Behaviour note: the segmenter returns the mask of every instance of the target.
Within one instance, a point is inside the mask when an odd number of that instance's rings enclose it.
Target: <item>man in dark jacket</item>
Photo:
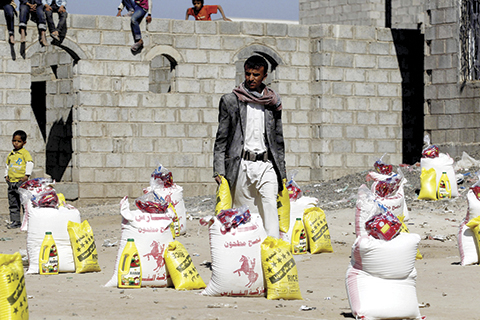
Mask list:
[[[246,60],[244,67],[246,80],[230,93],[222,96],[219,106],[219,122],[214,149],[214,176],[217,183],[221,182],[220,176],[224,176],[229,184],[233,200],[233,206],[237,208],[247,204],[251,213],[258,213],[262,216],[267,235],[279,238],[279,227],[276,198],[278,193],[283,189],[282,180],[286,177],[284,155],[284,144],[281,115],[281,100],[278,94],[266,86],[263,81],[267,76],[268,65],[264,58],[257,56],[252,56]]]

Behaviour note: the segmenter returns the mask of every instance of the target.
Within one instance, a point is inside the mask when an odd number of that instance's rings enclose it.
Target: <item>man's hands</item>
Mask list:
[[[52,7],[50,5],[46,4],[45,5],[45,11],[52,11]]]
[[[147,24],[151,22],[152,20],[152,19],[151,15],[147,15],[146,20],[146,22]]]
[[[221,176],[219,175],[215,176],[214,178],[218,185],[222,184],[221,183]]]
[[[66,12],[66,8],[62,5],[62,7],[61,5],[58,11],[59,13],[63,13]]]
[[[26,3],[28,7],[29,5],[29,10],[32,12],[36,11],[37,5],[38,4],[31,4],[27,2],[28,3]]]
[[[28,180],[29,178],[29,176],[25,176],[21,178],[20,181],[20,182],[24,182]]]

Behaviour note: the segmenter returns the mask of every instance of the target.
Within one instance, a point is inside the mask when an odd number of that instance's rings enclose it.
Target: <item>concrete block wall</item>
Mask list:
[[[301,24],[335,24],[358,25],[385,27],[390,23],[388,27],[405,29],[419,29],[424,22],[424,6],[425,0],[299,0],[299,16]]]
[[[129,18],[85,16],[71,14],[68,19],[69,30],[63,48],[52,46],[43,49],[37,44],[35,27],[29,23],[29,43],[25,60],[19,58],[13,62],[7,47],[0,56],[5,77],[14,75],[15,82],[25,74],[25,82],[45,81],[48,90],[46,99],[47,125],[72,112],[72,146],[71,173],[64,176],[70,190],[84,203],[118,200],[125,195],[136,198],[148,184],[150,174],[159,163],[171,170],[175,181],[183,187],[186,196],[214,193],[216,186],[212,179],[213,145],[217,126],[218,102],[222,95],[231,91],[242,77],[241,62],[252,53],[259,53],[274,59],[277,65],[268,79],[282,97],[287,170],[299,169],[296,180],[301,183],[326,179],[368,168],[385,152],[389,152],[391,163],[400,163],[401,143],[399,112],[400,79],[390,32],[386,29],[370,27],[337,25],[319,25],[315,26],[241,22],[203,22],[155,19],[149,26],[141,25],[145,46],[141,54],[132,55],[129,48],[132,43]],[[2,92],[3,106],[10,113],[0,124],[2,130],[16,117],[10,107],[19,103],[25,110],[25,120],[35,129],[35,117],[31,111],[29,84],[24,88],[18,88],[14,102],[7,99],[9,87]],[[160,55],[175,63],[170,76],[170,93],[151,92],[152,72],[158,71],[158,63],[151,63]],[[36,144],[39,169],[44,168],[46,144],[36,130],[30,128],[38,138]],[[7,129],[0,137],[8,141]],[[57,65],[56,76],[52,73],[52,65]],[[64,57],[66,49],[71,53],[70,57]],[[22,70],[19,76],[11,70]],[[2,144],[3,154],[9,150]],[[22,67],[13,67],[20,62]]]
[[[299,0],[299,19],[301,24],[333,24],[356,25],[374,26],[379,27],[385,27],[385,0],[303,0]]]
[[[314,46],[312,54],[312,66],[316,72],[312,95],[315,94],[316,103],[312,112],[312,123],[315,127],[316,149],[315,148],[317,174],[314,180],[330,179],[351,172],[357,172],[370,167],[383,153],[388,153],[387,161],[394,163],[402,163],[402,115],[401,76],[390,29],[359,26],[337,25],[324,25],[311,27],[317,39],[312,39]]]
[[[469,153],[479,150],[480,126],[478,81],[464,80],[461,75],[461,54],[459,41],[460,27],[459,1],[449,0],[445,1],[429,0],[426,7],[428,16],[425,32],[426,49],[425,58],[425,131],[431,135],[432,143],[440,145],[442,152],[447,152],[454,156],[461,156],[462,151]]]

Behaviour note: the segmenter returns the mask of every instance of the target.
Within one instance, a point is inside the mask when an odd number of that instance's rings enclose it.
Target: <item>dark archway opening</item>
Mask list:
[[[44,141],[46,141],[46,81],[42,81],[38,82],[31,82],[31,106],[38,125],[42,135]]]
[[[46,173],[48,174],[57,181],[61,181],[64,174],[72,158],[73,151],[72,142],[72,124],[73,120],[72,113],[72,109],[71,109],[66,121],[62,119],[55,121],[51,127],[46,145]]]

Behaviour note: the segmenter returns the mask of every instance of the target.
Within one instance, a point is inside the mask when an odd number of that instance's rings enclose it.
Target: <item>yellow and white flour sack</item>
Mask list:
[[[446,172],[449,180],[451,188],[451,197],[458,197],[458,189],[456,176],[454,166],[454,160],[447,154],[443,153],[439,153],[439,156],[435,158],[421,158],[420,162],[422,170],[425,169],[427,170],[433,168],[436,173],[435,188],[437,187],[441,178],[443,172]]]
[[[287,233],[290,227],[290,202],[289,195],[288,191],[286,187],[286,178],[283,181],[283,187],[281,192],[277,194],[277,208],[279,223],[279,229],[281,233]]]
[[[457,236],[457,242],[461,260],[461,266],[476,264],[479,262],[479,256],[477,252],[477,241],[474,234],[474,231],[468,227],[467,228],[467,223],[472,219],[480,216],[480,202],[475,194],[473,190],[470,189],[467,194],[468,210],[465,218],[461,222]]]
[[[93,272],[100,272],[101,269],[98,263],[98,255],[95,241],[93,231],[87,220],[86,220],[79,224],[75,222],[69,221],[67,225],[68,232],[70,237],[70,241],[72,246],[75,264],[75,269],[76,273]]]
[[[287,233],[280,232],[280,238],[287,242],[291,242],[293,229],[295,222],[297,218],[303,218],[304,213],[306,209],[315,207],[318,203],[318,199],[314,197],[302,196],[296,200],[290,200],[290,216],[289,229]]]
[[[406,278],[398,279],[385,279],[373,276],[366,272],[351,266],[347,269],[346,278],[346,286],[349,303],[353,316],[357,319],[373,320],[388,319],[422,319],[419,309],[416,288],[416,282],[417,272],[415,268]]]
[[[59,263],[59,272],[75,272],[75,266],[73,252],[67,227],[69,221],[80,223],[81,221],[80,213],[77,209],[70,205],[54,208],[34,207],[29,200],[25,205],[25,210],[28,217],[27,246],[27,251],[29,263],[29,267],[27,273],[39,273],[39,258],[41,246],[45,236],[45,231],[51,231],[57,247]]]
[[[421,182],[421,189],[419,194],[418,199],[423,200],[437,200],[436,189],[437,185],[436,184],[436,173],[434,168],[427,169],[423,168],[422,169],[420,178]]]
[[[139,210],[130,210],[129,205],[128,198],[124,197],[120,203],[120,212],[123,218],[122,223],[122,235],[117,254],[114,272],[111,278],[105,286],[117,286],[118,282],[118,266],[120,259],[128,238],[133,238],[140,257],[140,262],[142,270],[142,279],[141,283],[142,287],[166,287],[168,284],[168,277],[165,265],[164,252],[169,243],[173,241],[172,233],[170,228],[174,214],[170,208],[163,214],[156,214],[144,213]]]
[[[176,290],[196,290],[205,288],[206,286],[194,265],[192,260],[185,247],[178,241],[174,241],[170,243],[165,251],[164,256],[167,270],[171,278]]]
[[[298,279],[296,263],[290,249],[290,243],[283,240],[274,238],[270,236],[262,242],[261,249],[262,263],[267,290],[267,299],[272,300],[284,299],[285,300],[302,300]]]
[[[217,186],[216,196],[216,200],[215,215],[219,214],[221,210],[225,210],[233,208],[232,207],[232,199],[230,190],[228,182],[223,176],[219,176],[221,177],[221,184]]]
[[[265,289],[262,274],[261,251],[260,245],[266,237],[266,233],[260,215],[253,213],[250,221],[226,232],[222,227],[222,223],[215,217],[207,217],[201,220],[202,224],[209,225],[209,230],[212,276],[206,288],[202,292],[203,295],[215,296],[241,296],[252,297],[265,296]]]
[[[309,250],[312,254],[324,252],[333,252],[333,247],[332,249],[330,234],[327,223],[325,214],[323,210],[317,207],[313,207],[305,210],[303,220],[305,227],[307,235],[308,241],[308,246]]]
[[[0,254],[0,319],[5,320],[25,320],[29,319],[29,314],[25,280],[21,254],[17,252],[14,254]]]

